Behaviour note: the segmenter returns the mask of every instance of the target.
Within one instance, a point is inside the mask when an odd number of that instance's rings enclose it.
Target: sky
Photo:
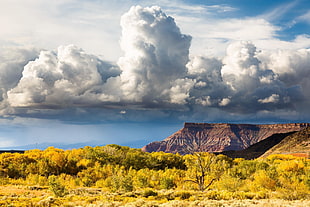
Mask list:
[[[52,1],[34,0],[1,0],[0,8],[0,148],[47,143],[51,145],[81,143],[116,144],[140,147],[152,141],[162,140],[182,127],[184,122],[241,123],[269,123],[310,122],[310,1],[306,0],[191,0],[159,0],[155,1],[129,0],[56,0]]]

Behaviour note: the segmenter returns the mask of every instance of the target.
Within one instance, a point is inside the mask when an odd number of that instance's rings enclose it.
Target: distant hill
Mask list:
[[[38,149],[43,150],[51,146],[56,147],[54,148],[64,149],[64,150],[76,148],[81,148],[85,146],[96,146],[95,143],[91,142],[79,143],[71,144],[59,143],[55,143],[43,142],[45,143],[29,144],[30,145],[15,146],[0,148],[1,151],[10,151],[8,150],[17,151],[21,151],[34,149]]]
[[[33,144],[19,146],[3,147],[0,148],[0,151],[11,151],[9,150],[16,151],[22,151],[34,149],[38,149],[43,150],[51,146],[52,146],[56,148],[67,150],[74,149],[82,148],[86,146],[94,147],[97,146],[103,146],[112,143],[103,143],[102,141],[98,140],[94,140],[94,141],[75,143],[58,143],[48,142]],[[148,142],[145,140],[133,140],[135,141],[116,143],[119,145],[132,147],[130,148],[142,148],[140,147],[144,145]]]
[[[272,154],[291,154],[299,156],[309,157],[310,153],[310,127],[307,127],[307,128],[298,132],[292,134],[284,138],[281,142],[270,149],[264,153],[261,157],[266,157]]]
[[[185,154],[196,151],[217,152],[236,150],[242,150],[275,134],[299,131],[310,126],[310,123],[300,123],[278,124],[264,124],[260,125],[248,124],[243,124],[211,123],[185,123],[183,128],[173,134],[162,141],[153,142],[143,147],[142,150],[147,152],[162,151],[172,153],[176,153]]]

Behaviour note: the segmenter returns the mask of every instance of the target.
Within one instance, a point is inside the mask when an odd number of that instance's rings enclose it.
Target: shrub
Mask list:
[[[56,197],[63,197],[68,194],[68,192],[64,185],[61,184],[57,176],[53,175],[48,178],[49,186],[49,188],[53,193]]]
[[[180,199],[185,200],[190,198],[192,194],[190,192],[182,191],[180,193],[179,191],[176,195],[176,197],[180,197]]]
[[[48,181],[46,177],[38,175],[39,174],[29,174],[26,179],[27,183],[30,185],[35,185],[44,186],[48,185]]]
[[[158,195],[158,193],[150,189],[146,190],[142,193],[142,195],[143,197],[156,196]]]
[[[164,189],[171,189],[175,187],[176,186],[173,179],[171,178],[169,178],[165,177],[161,179],[160,184],[161,188]]]

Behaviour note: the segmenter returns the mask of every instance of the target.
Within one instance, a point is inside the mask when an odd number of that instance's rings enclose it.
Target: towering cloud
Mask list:
[[[150,102],[154,103],[169,99],[171,97],[171,102],[184,103],[184,99],[188,96],[187,91],[187,86],[181,87],[176,86],[179,84],[191,85],[192,80],[182,79],[186,73],[186,68],[185,66],[188,61],[188,57],[191,38],[190,36],[182,34],[176,24],[173,18],[165,14],[160,8],[155,6],[143,8],[139,6],[134,6],[125,14],[121,18],[122,33],[121,42],[121,47],[124,52],[124,56],[119,59],[118,63],[122,71],[121,77],[121,88],[124,94],[124,99],[135,102]],[[170,88],[173,90],[171,95]]]

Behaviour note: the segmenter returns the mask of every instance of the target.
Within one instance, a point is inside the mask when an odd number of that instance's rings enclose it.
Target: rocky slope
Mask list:
[[[162,151],[170,153],[174,153],[187,154],[196,151],[219,152],[233,150],[242,150],[276,133],[285,133],[302,130],[310,125],[309,123],[272,124],[266,125],[240,124],[226,124],[218,123],[220,124],[198,123],[185,123],[183,128],[162,141],[153,142],[143,147],[142,150],[147,152]]]
[[[236,150],[238,151],[233,150],[220,152],[220,154],[223,154],[228,156],[232,158],[240,158],[251,159],[255,159],[263,155],[267,151],[278,144],[285,138],[288,136],[299,132],[290,132],[286,133],[274,134],[267,138],[252,145],[245,149],[241,150]]]
[[[264,153],[261,157],[266,157],[272,154],[293,154],[298,156],[309,157],[310,153],[310,127],[307,127],[307,128],[292,134],[286,137],[280,142],[276,145]]]

